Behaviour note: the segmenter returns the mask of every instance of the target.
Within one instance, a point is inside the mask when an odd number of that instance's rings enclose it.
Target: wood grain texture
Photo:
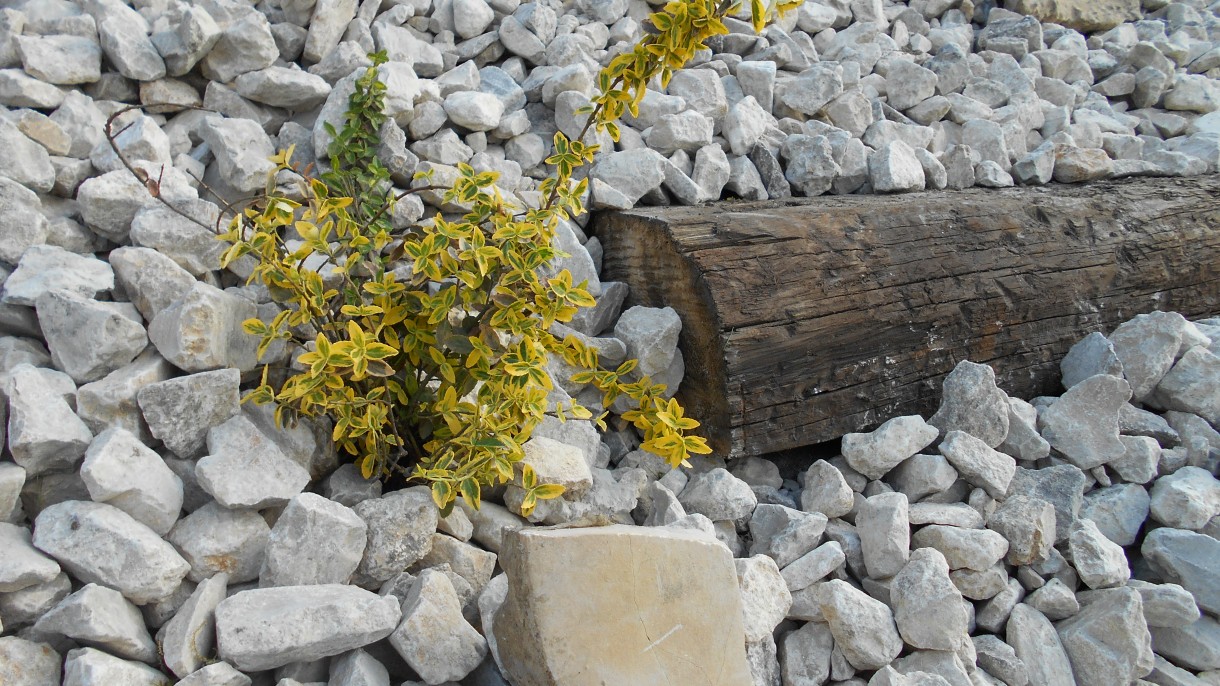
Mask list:
[[[604,280],[626,281],[632,290],[627,305],[672,306],[682,317],[686,375],[679,394],[720,455],[755,455],[808,445],[872,427],[895,415],[935,412],[943,377],[963,358],[993,366],[1001,389],[1022,398],[1060,393],[1058,362],[1074,342],[1091,331],[1106,332],[1135,314],[1161,309],[1193,316],[1220,313],[1220,175],[1189,179],[1141,179],[1073,186],[821,198],[634,210],[597,215],[592,226],[605,247]]]

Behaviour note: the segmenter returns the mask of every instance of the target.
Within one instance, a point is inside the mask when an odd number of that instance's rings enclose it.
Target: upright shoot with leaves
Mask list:
[[[262,381],[245,399],[278,403],[277,420],[326,416],[334,421],[333,437],[340,449],[354,457],[365,477],[399,475],[428,483],[437,506],[447,513],[459,497],[477,509],[484,488],[512,481],[521,489],[519,510],[527,516],[539,501],[561,495],[562,487],[541,482],[523,458],[523,445],[544,417],[594,419],[592,410],[556,391],[547,358],[557,358],[580,370],[570,381],[596,388],[604,409],[626,396],[632,409],[622,415],[643,434],[643,446],[677,467],[691,455],[711,452],[704,439],[691,433],[700,425],[647,377],[638,377],[633,359],[613,369],[602,368],[596,349],[575,335],[556,336],[554,324],[570,321],[580,308],[595,305],[585,282],[574,283],[570,271],[551,267],[558,224],[582,213],[589,180],[573,181],[577,169],[592,162],[599,148],[583,140],[590,130],[618,138],[617,120],[628,110],[634,114],[652,78],[664,83],[712,36],[727,32],[721,18],[734,9],[713,0],[674,0],[649,18],[656,30],[603,69],[583,132],[574,141],[557,132],[548,162],[556,172],[539,186],[545,200],[536,208],[513,202],[496,186],[497,176],[459,163],[455,182],[443,193],[443,204],[460,212],[440,213],[420,224],[396,230],[388,219],[394,203],[407,194],[435,190],[428,175],[417,174],[412,189],[393,197],[388,172],[375,156],[386,94],[377,69],[386,56],[373,54],[373,65],[356,80],[344,127],[331,130],[330,169],[316,178],[290,164],[292,150],[277,155],[274,175],[289,169],[300,174],[300,190],[291,195],[269,191],[266,201],[236,217],[222,238],[231,243],[222,260],[224,266],[247,254],[256,258],[250,281],[265,284],[284,309],[269,321],[249,319],[245,331],[261,338],[260,354],[281,341],[297,352],[287,375],[264,367]],[[751,0],[756,29],[761,29],[767,10]],[[799,0],[769,11],[790,10]]]

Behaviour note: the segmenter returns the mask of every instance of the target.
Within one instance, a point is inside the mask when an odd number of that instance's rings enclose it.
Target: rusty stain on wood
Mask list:
[[[1077,339],[1091,331],[1107,331],[1135,314],[1163,308],[1192,316],[1220,312],[1220,175],[1186,179],[1140,179],[1076,186],[821,198],[635,210],[597,215],[593,228],[605,247],[604,280],[626,281],[632,290],[627,305],[673,306],[683,319],[682,348],[688,370],[679,396],[705,425],[713,446],[724,456],[759,454],[803,446],[872,427],[894,414],[932,414],[939,400],[940,380],[962,359],[993,365],[1004,390],[1025,397],[1058,392],[1058,360]]]

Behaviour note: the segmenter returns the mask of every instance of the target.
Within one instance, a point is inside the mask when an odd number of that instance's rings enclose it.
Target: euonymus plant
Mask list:
[[[664,387],[632,375],[637,362],[630,360],[613,369],[600,368],[597,351],[574,336],[560,338],[550,331],[596,301],[566,270],[546,269],[558,252],[552,244],[558,222],[582,214],[589,180],[574,180],[575,170],[592,162],[599,147],[585,141],[591,130],[618,140],[617,120],[627,111],[634,113],[654,76],[664,85],[713,35],[728,33],[721,18],[739,8],[717,0],[674,0],[650,17],[651,31],[630,51],[616,56],[601,73],[583,132],[574,140],[556,132],[549,159],[555,173],[540,184],[541,205],[530,208],[505,196],[496,185],[497,175],[459,164],[456,182],[443,191],[444,204],[469,208],[460,216],[440,214],[403,231],[392,228],[391,206],[405,195],[391,196],[388,170],[377,159],[378,132],[383,122],[384,85],[377,77],[383,54],[356,81],[343,128],[332,132],[328,171],[317,176],[296,168],[303,187],[284,193],[270,181],[264,200],[238,214],[221,238],[229,242],[222,266],[249,254],[256,263],[249,281],[264,284],[284,309],[271,321],[247,320],[244,330],[261,338],[260,354],[281,340],[296,351],[295,364],[287,377],[263,369],[262,382],[245,397],[257,403],[276,402],[279,422],[324,415],[332,420],[336,446],[353,456],[366,478],[396,474],[428,483],[436,504],[446,513],[459,497],[477,508],[483,488],[512,480],[517,472],[524,492],[521,510],[527,516],[539,500],[560,496],[563,487],[541,483],[523,459],[523,444],[544,417],[592,419],[592,412],[577,402],[549,403],[548,355],[581,369],[571,380],[601,391],[605,408],[624,395],[634,408],[621,415],[643,434],[643,447],[677,466],[710,449],[676,400],[664,398]],[[799,0],[766,9],[759,0],[749,0],[755,30],[761,30],[768,14],[790,10]],[[409,193],[436,190],[428,176],[418,174]],[[291,149],[274,158],[277,173],[290,168]]]

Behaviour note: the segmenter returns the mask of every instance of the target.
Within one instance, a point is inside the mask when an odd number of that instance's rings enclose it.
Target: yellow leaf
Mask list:
[[[559,484],[543,484],[534,488],[532,492],[537,499],[552,499],[560,496],[565,490],[563,486]]]

